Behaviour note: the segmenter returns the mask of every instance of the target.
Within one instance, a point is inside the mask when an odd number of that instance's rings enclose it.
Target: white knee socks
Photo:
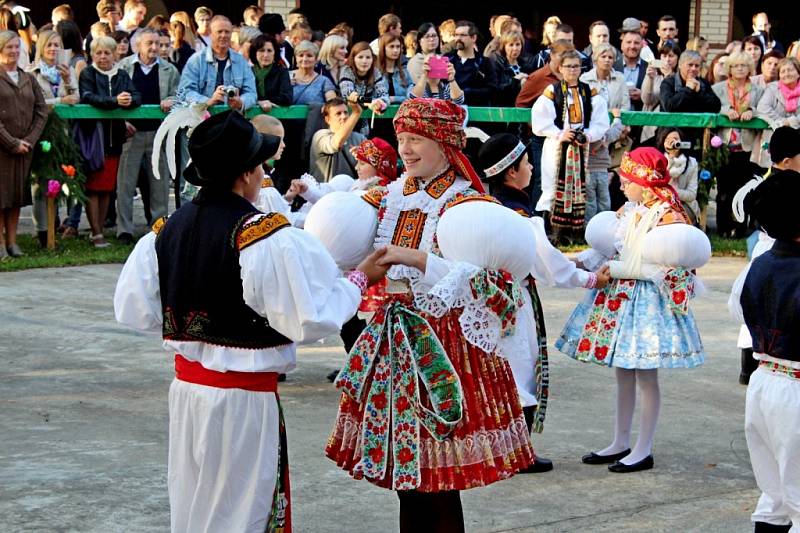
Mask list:
[[[636,444],[629,455],[621,461],[626,464],[632,464],[642,460],[652,453],[652,447],[660,409],[660,391],[657,370],[630,370],[615,368],[617,384],[616,410],[614,439],[610,446],[596,452],[599,455],[610,455],[624,451],[630,447],[632,421],[636,402],[636,383],[638,382],[642,397],[641,410],[641,424]]]
[[[652,453],[652,449],[660,408],[660,391],[657,370],[636,370],[636,376],[642,396],[641,407],[641,422],[636,444],[629,455],[621,460],[624,464],[633,464],[642,460]]]
[[[614,439],[611,445],[597,452],[598,455],[611,455],[624,451],[630,447],[630,443],[632,420],[635,408],[636,394],[636,371],[619,368],[615,368],[615,372],[617,384],[615,427]]]

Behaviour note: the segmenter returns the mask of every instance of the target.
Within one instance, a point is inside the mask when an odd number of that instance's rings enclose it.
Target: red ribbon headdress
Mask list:
[[[397,178],[397,165],[398,155],[394,148],[387,142],[380,138],[376,137],[364,141],[358,146],[353,149],[353,154],[356,159],[368,164],[375,168],[381,179],[381,185],[386,185]]]
[[[481,193],[486,192],[476,172],[467,158],[461,151],[466,145],[466,137],[463,126],[466,115],[464,109],[450,101],[437,99],[415,98],[404,101],[401,105],[393,121],[396,133],[406,132],[422,136],[433,140],[439,143],[448,161],[460,175],[470,180],[473,188]]]
[[[640,147],[624,155],[619,170],[620,176],[650,190],[661,200],[669,204],[680,213],[686,215],[677,193],[670,183],[667,158],[657,149],[650,147]]]

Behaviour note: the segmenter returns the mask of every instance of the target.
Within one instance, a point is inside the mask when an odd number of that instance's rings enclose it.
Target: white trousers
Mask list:
[[[526,407],[538,405],[536,394],[536,366],[539,354],[538,340],[531,296],[527,290],[523,289],[524,306],[518,310],[515,335],[504,346],[508,348],[504,352],[512,371],[522,406]]]
[[[752,466],[757,483],[762,493],[752,517],[753,522],[764,522],[776,525],[787,525],[791,522],[793,526],[790,531],[796,533],[800,532],[800,436],[800,381],[759,368],[751,376],[747,392],[745,420],[745,432]]]
[[[253,532],[264,533],[271,510],[276,482],[279,446],[279,407],[274,393],[245,391],[240,389],[224,389],[193,384],[175,379],[172,383],[169,394],[170,429],[169,434],[168,481],[171,515],[172,532]]]

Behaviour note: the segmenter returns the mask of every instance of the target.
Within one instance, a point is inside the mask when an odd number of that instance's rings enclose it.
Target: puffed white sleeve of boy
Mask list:
[[[341,276],[340,271],[330,255],[316,238],[305,231],[292,227],[285,227],[241,250],[239,258],[244,300],[247,305],[266,318],[275,330],[297,343],[311,342],[339,332],[343,324],[356,314],[361,298],[361,293],[357,286]]]
[[[273,187],[264,187],[259,190],[259,194],[255,206],[256,208],[265,213],[276,212],[288,217],[291,213],[289,206],[277,189]]]
[[[544,92],[535,102],[531,111],[531,122],[533,133],[538,136],[553,137],[560,135],[561,131],[555,124],[556,116],[556,111],[552,96],[553,92],[552,87],[547,87]]]
[[[133,251],[127,259],[117,282],[114,295],[114,311],[117,322],[133,329],[144,332],[153,333],[162,333],[162,307],[161,303],[158,264],[155,247],[156,233],[150,232],[138,241]]]
[[[728,301],[728,309],[731,316],[733,318],[739,323],[744,324],[743,312],[740,299],[745,280],[749,272],[751,263],[748,263],[736,279],[733,284]]]
[[[572,261],[552,245],[547,237],[544,225],[544,220],[540,217],[533,217],[528,219],[534,231],[536,254],[534,266],[531,273],[537,282],[553,287],[567,288],[580,287],[585,287],[590,277],[590,273],[577,267],[576,263]]]
[[[591,98],[592,110],[589,126],[585,133],[589,141],[592,142],[603,140],[610,127],[610,123],[608,113],[608,107],[605,99],[599,94]]]

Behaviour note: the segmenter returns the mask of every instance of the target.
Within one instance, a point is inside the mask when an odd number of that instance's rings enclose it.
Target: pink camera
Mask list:
[[[449,58],[444,56],[431,56],[429,60],[430,71],[429,72],[429,78],[434,79],[442,79],[446,80],[448,77],[448,70]]]

